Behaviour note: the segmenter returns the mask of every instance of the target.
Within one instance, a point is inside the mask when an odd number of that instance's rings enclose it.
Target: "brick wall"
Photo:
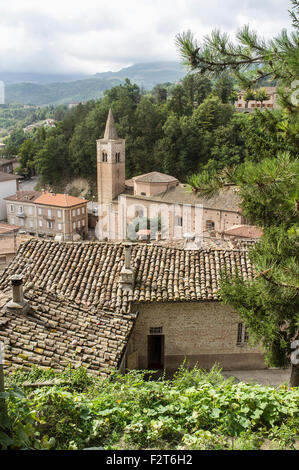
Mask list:
[[[239,318],[230,308],[218,302],[188,302],[184,303],[160,303],[140,304],[135,306],[139,311],[139,315],[129,342],[127,352],[127,357],[138,350],[138,368],[148,368],[149,364],[148,349],[148,335],[150,335],[150,328],[163,328],[164,342],[164,367],[169,371],[174,370],[181,364],[186,356],[191,367],[197,363],[200,367],[210,369],[216,361],[225,369],[229,370],[246,369],[261,369],[266,367],[261,349],[257,347],[252,347],[247,344],[241,346],[237,344],[237,338]]]

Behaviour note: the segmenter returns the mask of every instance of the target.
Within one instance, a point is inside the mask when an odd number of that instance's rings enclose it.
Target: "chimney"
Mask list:
[[[191,233],[186,233],[183,235],[184,241],[185,239],[184,246],[184,250],[194,250],[198,249],[197,245],[195,242],[195,235]]]
[[[21,274],[19,275],[15,275],[11,276],[10,281],[11,279],[12,293],[12,300],[6,304],[5,308],[9,311],[13,311],[16,313],[25,313],[28,311],[29,307],[29,303],[24,299],[23,290],[23,275]]]
[[[159,231],[157,231],[156,234],[156,241],[160,241],[162,238],[162,233]]]
[[[120,274],[119,283],[121,288],[125,291],[131,291],[133,290],[134,282],[134,271],[132,267],[131,266],[131,252],[132,244],[133,243],[127,242],[123,244],[125,253],[125,261],[124,265],[121,270]]]

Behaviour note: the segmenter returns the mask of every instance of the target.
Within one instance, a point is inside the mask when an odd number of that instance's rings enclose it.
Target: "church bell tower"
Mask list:
[[[98,201],[99,205],[104,204],[109,204],[120,194],[125,191],[125,139],[120,139],[117,134],[111,108],[109,111],[105,129],[104,138],[97,140],[97,174],[98,196]]]

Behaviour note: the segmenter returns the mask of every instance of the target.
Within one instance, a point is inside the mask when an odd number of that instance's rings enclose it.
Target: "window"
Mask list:
[[[107,162],[108,160],[108,156],[106,152],[102,152],[102,160],[103,162]]]
[[[82,207],[82,216],[85,212],[85,209],[86,208]]]
[[[33,213],[33,207],[32,206],[28,206],[28,210],[30,215],[34,214]]]
[[[29,223],[30,228],[33,228],[34,226],[34,221],[32,220],[30,220]]]
[[[20,219],[19,223],[20,223],[21,226],[24,226],[24,219]]]
[[[47,228],[52,229],[53,227],[53,222],[49,221],[47,221]]]
[[[58,230],[62,230],[62,224],[60,223],[58,223]]]
[[[237,341],[237,344],[244,344],[248,342],[248,338],[249,338],[247,330],[244,324],[245,323],[238,323]]]
[[[81,224],[79,220],[77,224],[78,228],[82,227],[81,226]]]
[[[39,227],[42,227],[43,225],[42,219],[41,221],[39,218]]]
[[[85,219],[83,219],[82,221],[82,225],[84,228],[85,224]]]
[[[38,208],[38,215],[42,215],[42,208]]]
[[[141,195],[146,196],[146,193],[145,192],[141,192]]]
[[[0,263],[1,265],[6,264],[6,256],[0,256]]]
[[[73,226],[73,230],[77,229],[76,228],[76,223],[74,221]]]
[[[24,210],[23,206],[19,206],[18,208],[18,212],[21,214],[25,213],[24,212]]]
[[[60,218],[62,217],[62,213],[61,210],[58,210],[57,213],[57,217]]]
[[[119,152],[115,154],[116,162],[117,163],[121,162],[120,161],[120,152]]]
[[[52,213],[51,209],[48,209],[47,214],[48,212],[48,217],[52,218],[50,217],[52,217]]]
[[[11,217],[10,221],[12,226],[13,225],[15,224],[15,218],[13,217]]]
[[[10,212],[12,212],[13,214],[14,210],[14,205],[12,204],[10,204]]]
[[[77,215],[80,215],[80,211],[81,212],[79,207],[77,210]]]
[[[207,220],[206,223],[206,230],[214,230],[215,228],[215,223],[213,221],[209,220]]]
[[[73,210],[72,213],[73,216],[76,216],[76,210]]]
[[[182,227],[183,223],[183,220],[181,216],[176,216],[175,221],[175,225],[181,227]]]

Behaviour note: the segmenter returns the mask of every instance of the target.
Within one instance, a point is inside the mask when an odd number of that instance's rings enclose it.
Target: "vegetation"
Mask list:
[[[55,127],[42,132],[38,130],[27,136],[23,134],[20,128],[15,128],[6,144],[7,153],[21,155],[21,166],[19,171],[24,174],[40,173],[42,188],[55,183],[54,190],[78,175],[90,181],[91,185],[96,182],[96,148],[95,141],[103,136],[109,107],[112,108],[119,136],[126,138],[126,171],[128,177],[152,171],[158,171],[170,174],[185,182],[191,174],[208,169],[220,170],[226,166],[240,163],[249,158],[259,161],[261,147],[268,153],[277,145],[284,149],[289,132],[289,116],[283,111],[264,111],[249,115],[235,112],[232,104],[235,99],[235,84],[230,76],[223,74],[218,80],[212,81],[196,72],[186,76],[182,82],[174,85],[167,83],[156,86],[151,92],[146,93],[128,80],[124,84],[106,91],[100,101],[91,101],[69,110],[60,107],[55,110],[54,118],[59,121]],[[294,149],[298,142],[298,136],[294,134],[290,151],[294,153]],[[269,133],[267,129],[270,121],[273,132]],[[28,156],[29,147],[32,151]]]
[[[192,176],[189,181],[191,188],[200,195],[209,197],[227,184],[238,185],[242,212],[250,224],[258,225],[263,228],[263,236],[260,242],[250,254],[256,269],[256,275],[253,281],[244,281],[237,275],[233,277],[223,274],[220,294],[224,302],[234,307],[246,324],[252,337],[262,342],[268,354],[269,364],[280,366],[290,362],[291,343],[299,338],[299,297],[298,274],[299,270],[298,247],[298,199],[299,171],[298,162],[299,100],[294,99],[294,91],[292,87],[299,75],[299,40],[297,15],[299,8],[298,0],[294,0],[292,14],[294,30],[289,37],[284,30],[279,37],[267,43],[259,38],[246,27],[238,33],[239,44],[235,45],[229,42],[228,36],[215,31],[210,38],[206,38],[202,47],[197,44],[190,32],[178,37],[178,44],[182,54],[194,68],[199,69],[200,73],[217,74],[224,70],[231,70],[243,83],[247,81],[248,89],[246,99],[250,99],[250,91],[260,76],[275,78],[289,90],[281,91],[281,100],[284,107],[278,118],[277,113],[258,112],[246,123],[248,158],[241,164],[235,167],[229,166],[217,173],[214,168],[210,173],[205,172]],[[299,387],[299,367],[292,364],[291,385]],[[261,92],[257,99],[262,102],[265,98],[265,93]],[[258,64],[259,68],[249,68],[253,64]],[[254,132],[250,138],[251,128]]]
[[[106,379],[91,377],[84,368],[70,369],[60,373],[34,367],[30,370],[17,371],[9,377],[9,389],[6,394],[9,419],[0,419],[0,443],[3,449],[65,449],[72,450],[89,448],[116,449],[250,449],[260,449],[271,444],[272,448],[295,448],[299,422],[299,412],[298,407],[299,391],[281,386],[276,389],[255,384],[237,383],[232,379],[225,379],[216,365],[208,374],[196,367],[189,371],[184,364],[171,380],[160,379],[153,380],[153,371],[132,371],[125,375],[115,371]],[[58,384],[49,387],[23,386],[24,382],[30,382],[60,380]]]

